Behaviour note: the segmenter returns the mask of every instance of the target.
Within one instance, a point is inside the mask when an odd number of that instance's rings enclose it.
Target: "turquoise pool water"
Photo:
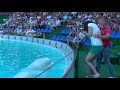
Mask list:
[[[47,46],[36,44],[28,42],[21,41],[7,40],[0,40],[0,78],[11,78],[15,75],[20,72],[25,68],[30,65],[33,61],[40,58],[47,57],[51,59],[53,63],[57,62],[59,60],[64,57],[63,53],[62,53],[58,50]],[[59,63],[54,66],[49,70],[40,76],[38,77],[41,78],[61,78],[63,76],[65,69],[65,60],[60,61]]]

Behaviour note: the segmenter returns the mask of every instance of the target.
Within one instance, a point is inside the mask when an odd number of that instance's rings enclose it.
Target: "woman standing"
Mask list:
[[[94,39],[93,34],[101,34],[100,31],[100,30],[96,24],[94,23],[89,22],[87,26],[88,26],[88,32],[84,31],[82,33],[91,39],[91,46],[92,46],[85,60],[85,61],[88,66],[90,70],[91,74],[90,76],[93,78],[99,78],[100,76],[100,75],[96,70],[93,64],[93,60],[95,60],[95,58],[96,58],[98,54],[102,52],[104,48],[103,45],[101,38],[95,38]]]

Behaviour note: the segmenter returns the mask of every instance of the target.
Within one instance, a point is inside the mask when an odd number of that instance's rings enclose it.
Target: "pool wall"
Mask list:
[[[30,42],[44,45],[55,48],[59,50],[64,54],[66,59],[65,58],[66,62],[65,60],[66,64],[66,68],[67,68],[62,78],[74,78],[75,77],[74,74],[75,61],[74,52],[71,47],[66,44],[62,42],[45,39],[37,38],[30,37],[20,36],[5,35],[0,35],[0,38],[4,39],[17,40]]]

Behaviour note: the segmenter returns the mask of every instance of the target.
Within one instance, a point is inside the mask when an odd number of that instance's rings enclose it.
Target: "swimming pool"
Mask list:
[[[14,75],[18,73],[23,69],[25,68],[35,60],[39,58],[47,57],[51,59],[53,63],[54,63],[63,58],[64,56],[65,55],[58,50],[57,49],[46,46],[33,43],[29,42],[22,41],[8,40],[1,39],[0,42],[0,78],[10,78],[14,76]],[[44,76],[41,75],[40,77],[48,78],[46,77],[53,78],[58,78],[63,76],[65,68],[65,60],[63,60],[60,62],[51,69],[47,71],[45,76],[45,74],[43,74]]]
[[[20,36],[4,35],[0,35],[0,66],[1,64],[0,71],[0,78],[7,78],[12,77],[15,75],[25,71],[29,72],[32,74],[34,74],[34,77],[39,78],[74,78],[74,68],[75,64],[74,51],[66,44],[62,42],[45,39],[36,38],[30,37]],[[28,70],[27,68],[32,61],[32,63],[37,60],[35,59],[42,58],[44,57],[47,57],[51,59],[54,64],[52,67],[47,70],[44,70],[41,74],[41,71],[32,70]],[[12,60],[10,59],[13,58]],[[41,64],[41,61],[40,62]]]

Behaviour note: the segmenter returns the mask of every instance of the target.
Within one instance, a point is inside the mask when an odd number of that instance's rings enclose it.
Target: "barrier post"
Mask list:
[[[8,40],[10,38],[8,34]]]
[[[45,33],[43,33],[43,39],[45,39]]]
[[[51,45],[51,41],[49,41],[49,45]]]
[[[28,38],[26,38],[26,41],[28,41]]]
[[[20,37],[20,40],[22,40],[22,37]]]
[[[39,43],[39,40],[37,38],[37,43]]]
[[[43,43],[44,45],[44,41],[43,39]]]
[[[75,54],[76,52],[76,56],[74,57],[76,57],[75,64],[75,78],[78,78],[78,70],[79,62],[78,64],[79,56],[79,49],[80,51],[79,45],[77,46],[75,52],[76,50]]]
[[[120,53],[118,53],[118,57],[119,63],[120,65]]]
[[[32,44],[33,42],[33,36],[32,38]]]
[[[61,48],[63,48],[63,45],[61,43]]]
[[[67,39],[67,43],[69,46],[70,37],[68,37]]]
[[[57,49],[57,43],[56,41],[55,46]]]
[[[16,36],[13,38],[16,39]]]

